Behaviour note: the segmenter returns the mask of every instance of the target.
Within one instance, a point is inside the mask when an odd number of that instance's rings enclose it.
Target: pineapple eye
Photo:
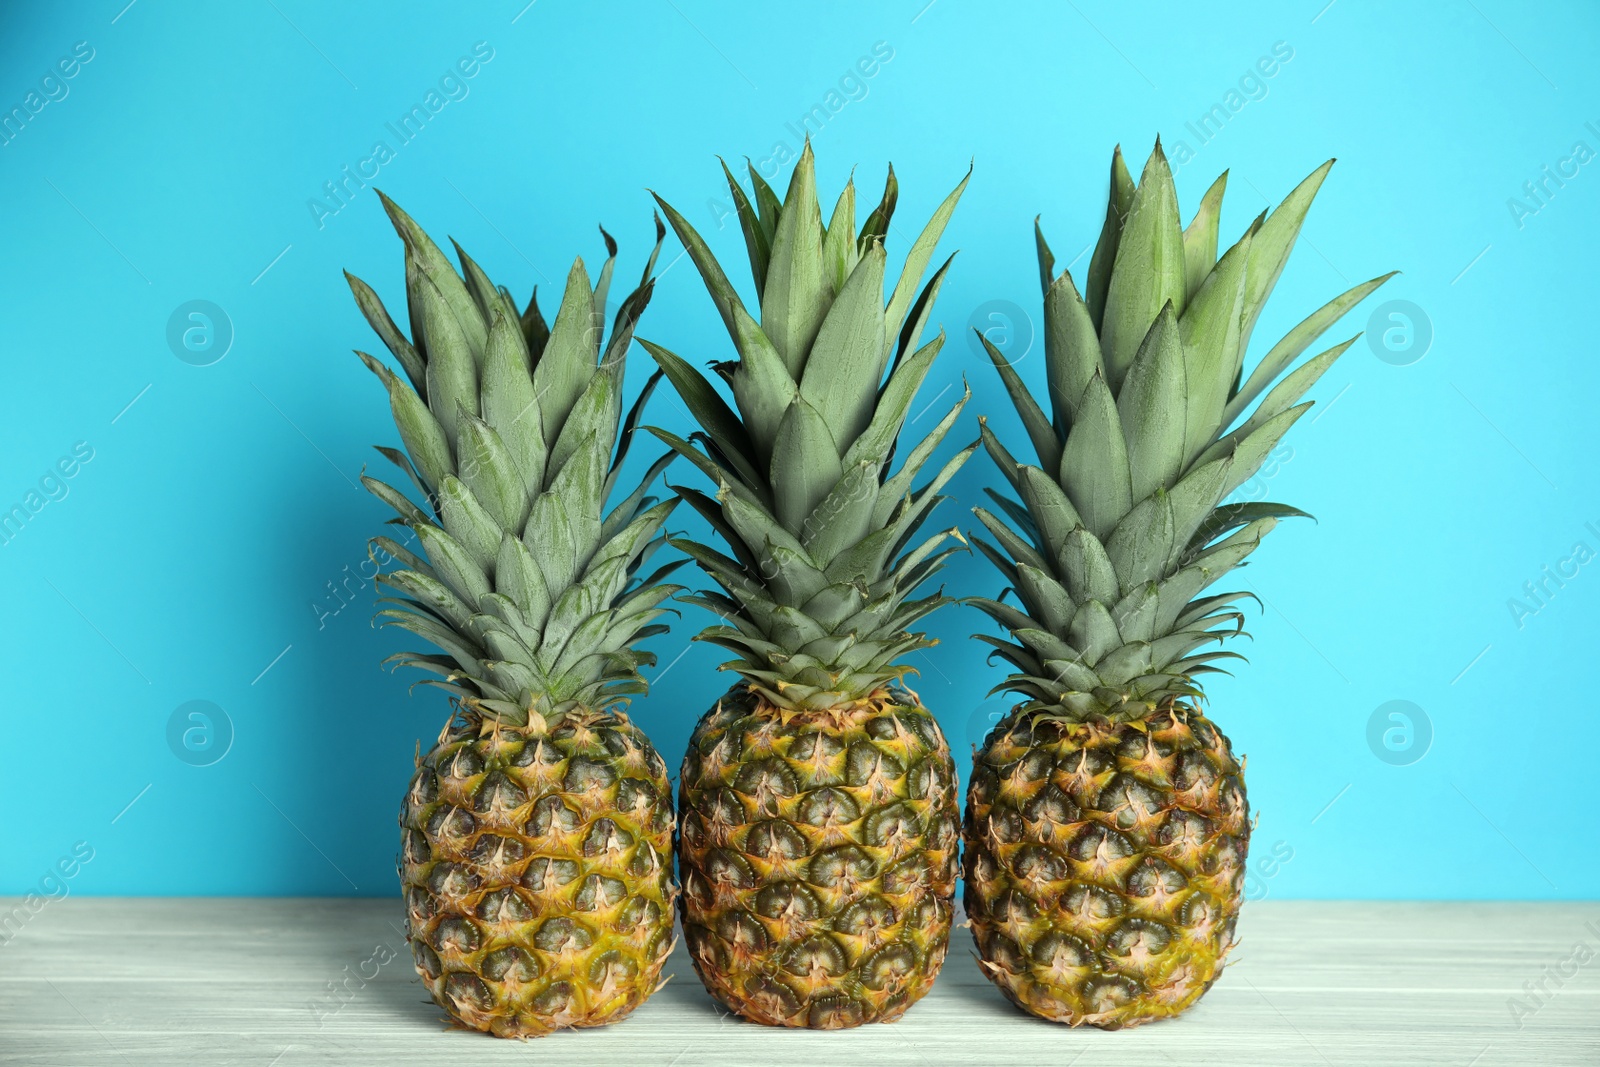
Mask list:
[[[425,923],[435,912],[435,903],[431,895],[423,888],[419,886],[409,886],[406,892],[406,898],[409,922],[416,927]]]
[[[481,879],[467,867],[455,863],[441,862],[436,864],[430,872],[427,881],[428,888],[438,898],[445,900],[459,900],[477,889],[481,884]]]
[[[792,1020],[802,1012],[802,1005],[793,992],[780,981],[758,974],[747,981],[745,987],[747,997],[746,1010],[751,1018],[769,1025],[792,1025]]]
[[[1186,900],[1179,910],[1178,922],[1184,929],[1198,934],[1203,937],[1215,926],[1221,911],[1216,900],[1209,894],[1202,890],[1198,890]]]
[[[800,832],[784,820],[774,819],[761,822],[752,827],[745,839],[745,849],[750,855],[771,861],[796,860],[804,857],[808,851],[806,840]]]
[[[520,880],[523,886],[536,893],[544,893],[546,886],[546,878],[550,868],[551,861],[544,857],[534,858]]]
[[[445,981],[444,995],[455,1006],[457,1011],[486,1011],[494,1004],[494,997],[484,982],[475,975],[463,972],[449,974]]]
[[[783,799],[796,795],[800,791],[794,774],[781,759],[771,758],[743,765],[734,787],[739,792],[752,799],[756,811],[767,816],[778,815]]]
[[[892,741],[899,735],[900,731],[895,718],[890,715],[881,715],[868,720],[863,727],[863,732],[870,738],[880,741]]]
[[[935,794],[942,784],[939,780],[943,761],[933,758],[918,760],[912,764],[906,777],[906,796],[914,800],[924,800]]]
[[[512,811],[527,803],[528,797],[525,791],[500,771],[490,773],[480,785],[474,798],[474,810],[479,813],[502,813]]]
[[[534,998],[532,1003],[535,1010],[546,1017],[564,1018],[571,1012],[575,991],[571,983],[563,981],[553,984]]]
[[[1186,855],[1197,855],[1204,843],[1212,834],[1210,823],[1203,815],[1181,809],[1175,808],[1170,811],[1155,836],[1156,843],[1163,847],[1173,847]]]
[[[954,812],[946,811],[935,816],[928,839],[930,847],[937,850],[949,850],[953,856],[959,833],[959,824]]]
[[[1078,882],[1071,885],[1060,899],[1059,910],[1073,920],[1095,926],[1122,913],[1124,907],[1120,899],[1095,885]]]
[[[779,882],[765,887],[758,893],[755,902],[755,909],[758,914],[773,919],[785,916],[804,922],[812,920],[821,914],[823,910],[814,893],[804,885],[788,882]]]
[[[690,812],[684,815],[679,824],[680,831],[679,846],[682,851],[697,853],[703,850],[711,841],[703,819],[698,813]]]
[[[709,880],[699,869],[691,867],[686,870],[683,881],[683,893],[685,902],[693,907],[693,914],[703,915],[709,913],[716,903],[716,892]],[[690,925],[685,927],[692,935],[694,927]]]
[[[1074,936],[1056,932],[1043,935],[1034,945],[1032,955],[1036,964],[1049,970],[1053,976],[1079,970],[1093,965],[1094,955],[1085,942]]]
[[[865,741],[857,741],[850,746],[846,762],[846,782],[849,786],[856,787],[898,782],[905,774],[904,765],[895,757],[885,753]]]
[[[590,963],[587,976],[590,982],[603,987],[609,982],[626,981],[635,977],[639,972],[638,962],[618,951],[613,950],[598,954]]]
[[[808,762],[829,761],[835,758],[844,751],[844,745],[839,738],[826,734],[815,732],[804,732],[795,737],[789,747],[787,754],[790,760]]]
[[[403,856],[406,864],[412,866],[419,866],[428,862],[433,857],[426,835],[415,830],[406,830],[403,837]]]
[[[802,800],[797,812],[800,821],[807,825],[825,828],[850,824],[860,818],[859,808],[849,794],[840,789],[827,787],[811,792]]]
[[[1209,791],[1217,779],[1217,772],[1211,761],[1202,753],[1197,751],[1189,751],[1179,757],[1173,777],[1173,783],[1180,792],[1195,791]]]
[[[1156,857],[1146,856],[1128,877],[1128,889],[1131,895],[1138,897],[1164,899],[1175,895],[1186,887],[1187,882],[1182,873],[1168,863]]]
[[[729,849],[720,848],[712,851],[705,864],[706,875],[713,884],[740,890],[752,889],[759,881],[745,857]]]
[[[443,919],[435,929],[431,946],[441,953],[461,955],[467,955],[475,951],[482,941],[482,933],[472,920],[457,915]]]
[[[922,828],[921,821],[913,810],[906,803],[896,803],[876,810],[866,819],[864,839],[867,845],[892,848],[897,854],[901,848],[916,840]]]
[[[984,825],[984,830],[988,838],[995,841],[1011,842],[1025,840],[1026,830],[1021,814],[1012,806],[996,806],[991,809]]]
[[[1110,864],[1132,855],[1135,851],[1134,845],[1123,834],[1103,826],[1091,823],[1087,825],[1076,834],[1068,846],[1068,853],[1072,859],[1087,863],[1099,863]]]
[[[585,911],[597,911],[610,909],[622,901],[628,892],[624,883],[617,879],[597,874],[591,874],[584,881],[573,897],[573,905],[576,910]]]
[[[409,803],[414,807],[423,807],[437,800],[439,792],[438,778],[427,766],[418,769],[411,783],[408,793]]]
[[[514,866],[528,855],[528,846],[519,838],[498,836],[493,834],[484,834],[479,837],[470,854],[470,858],[474,863],[497,869]]]
[[[535,980],[540,974],[539,964],[530,952],[520,946],[510,945],[486,954],[479,971],[486,980],[496,982],[527,983]]]
[[[637,812],[647,810],[660,803],[660,793],[652,783],[638,778],[624,778],[619,788],[617,799],[618,809],[624,811]]]
[[[446,845],[454,844],[469,839],[476,829],[476,822],[470,812],[448,805],[442,805],[430,815],[427,826],[427,834],[432,839]]]
[[[981,758],[975,764],[968,785],[968,802],[974,811],[979,811],[994,800],[999,788],[999,778],[995,770]]]
[[[471,745],[463,745],[440,764],[440,773],[447,778],[458,780],[467,780],[482,772],[484,768],[484,760]]]
[[[534,939],[534,944],[542,951],[559,954],[581,952],[593,945],[594,936],[587,926],[573,918],[562,916],[545,919]]]
[[[435,980],[441,975],[443,968],[438,956],[429,946],[420,939],[413,939],[411,945],[414,963],[419,973],[430,981]]]
[[[1009,974],[1015,974],[1023,972],[1026,966],[1025,957],[1016,942],[1004,934],[997,932],[991,927],[986,931],[987,943],[984,949],[984,957],[989,965]]]
[[[874,878],[878,872],[876,863],[864,849],[855,845],[842,845],[822,852],[815,856],[809,864],[807,881],[814,886],[843,889],[847,891]]]
[[[1054,779],[1062,788],[1070,791],[1087,788],[1110,767],[1110,759],[1094,749],[1083,748],[1067,754],[1057,761]]]
[[[749,817],[742,799],[732,789],[719,789],[708,797],[706,816],[708,822],[714,826],[732,826],[744,823]]]
[[[1118,757],[1133,761],[1139,761],[1144,759],[1150,743],[1148,738],[1142,733],[1131,733],[1125,737],[1117,748]]]
[[[884,892],[891,895],[902,895],[923,892],[929,888],[930,881],[927,856],[917,854],[903,860],[886,870],[882,877],[881,884]]]
[[[509,760],[509,765],[521,768],[536,766],[547,768],[560,764],[566,757],[558,748],[547,739],[534,737],[527,740],[520,750],[513,753]]]
[[[1058,826],[1064,826],[1080,819],[1079,807],[1058,787],[1052,783],[1047,783],[1044,788],[1024,805],[1023,813],[1026,820],[1035,823],[1043,822]]]
[[[580,756],[572,759],[568,767],[563,783],[563,789],[567,792],[577,794],[592,794],[602,792],[614,784],[617,779],[616,771],[609,762]]]
[[[532,920],[535,916],[533,909],[514,889],[504,888],[488,892],[479,903],[476,915],[485,922],[507,924],[524,923]]]
[[[640,879],[646,879],[656,872],[664,870],[666,866],[650,842],[646,841],[640,843],[628,865],[627,869],[630,876]]]
[[[1112,815],[1118,827],[1125,830],[1141,825],[1158,817],[1161,812],[1161,802],[1152,789],[1129,775],[1117,775],[1101,793],[1096,802],[1096,808]]]
[[[863,984],[875,991],[898,987],[917,970],[917,953],[911,946],[904,943],[895,943],[883,947],[859,964]]]
[[[942,954],[948,943],[952,920],[952,898],[937,894],[929,894],[922,897],[911,911],[908,921],[911,926],[921,932],[927,944],[937,947],[937,951]],[[954,883],[953,865],[947,876],[948,883],[953,887]]]
[[[895,919],[894,909],[884,900],[863,900],[852,905],[840,913],[833,923],[833,927],[837,932],[861,936],[865,936],[894,925]]]
[[[636,928],[654,927],[660,924],[662,919],[662,909],[655,901],[642,897],[634,897],[629,901],[622,914],[621,921],[624,926]]]
[[[999,924],[1030,924],[1038,918],[1038,906],[1031,897],[1014,889],[1008,889],[999,896],[991,910],[995,919]]]
[[[1133,979],[1119,975],[1102,975],[1085,979],[1080,987],[1079,994],[1092,1013],[1099,1013],[1112,1011],[1135,999],[1140,994],[1140,986]]]
[[[802,941],[794,946],[783,961],[783,969],[792,974],[803,976],[818,974],[837,976],[844,973],[848,968],[847,957],[839,945],[826,935],[817,934]]]
[[[1070,872],[1067,863],[1051,849],[1036,844],[1020,848],[1013,858],[1011,864],[1016,880],[1029,884],[1036,892],[1051,883],[1059,882],[1067,878]]]
[[[1131,918],[1123,921],[1106,941],[1106,951],[1115,956],[1120,957],[1136,967],[1163,952],[1172,940],[1171,932],[1162,924],[1138,918]]]
[[[601,818],[594,823],[584,841],[583,854],[587,857],[603,856],[612,857],[616,856],[631,846],[634,840],[632,835],[621,829],[613,819]]]
[[[526,833],[530,836],[538,838],[553,834],[558,835],[569,834],[575,832],[579,823],[578,813],[567,806],[561,797],[552,795],[544,798],[535,805],[532,816],[526,827]]]
[[[721,915],[716,922],[717,934],[728,944],[730,953],[746,956],[763,953],[768,950],[768,939],[764,927],[748,913],[738,908]]]

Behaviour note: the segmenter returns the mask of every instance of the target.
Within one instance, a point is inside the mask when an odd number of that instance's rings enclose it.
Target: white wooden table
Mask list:
[[[381,900],[69,899],[50,902],[20,924],[1,925],[0,984],[0,1064],[302,1067],[315,1064],[452,1065],[527,1062],[615,1067],[801,1064],[941,1066],[953,1064],[1104,1067],[1118,1064],[1328,1067],[1600,1065],[1600,903],[1538,904],[1256,902],[1246,906],[1236,962],[1196,1009],[1179,1020],[1116,1033],[1076,1030],[1034,1020],[1014,1010],[979,974],[961,930],[936,988],[898,1023],[827,1033],[767,1029],[724,1016],[703,991],[681,949],[668,966],[675,978],[631,1018],[616,1026],[518,1044],[447,1030],[413,975],[399,925],[399,903]],[[0,899],[0,925],[21,901]]]

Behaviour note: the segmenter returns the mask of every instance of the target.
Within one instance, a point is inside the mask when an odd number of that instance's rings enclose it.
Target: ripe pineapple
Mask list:
[[[999,687],[1027,698],[992,730],[975,760],[965,819],[965,902],[986,974],[1019,1006],[1046,1019],[1113,1029],[1173,1016],[1190,1007],[1217,978],[1233,941],[1251,828],[1240,760],[1200,707],[1199,677],[1230,652],[1207,648],[1240,631],[1239,592],[1204,593],[1252,552],[1278,519],[1304,513],[1276,503],[1221,503],[1252,474],[1310,404],[1297,401],[1355,338],[1313,357],[1267,391],[1316,338],[1390,275],[1357,285],[1303,320],[1244,377],[1241,364],[1252,330],[1331,162],[1308,177],[1275,212],[1258,217],[1235,246],[1216,258],[1218,217],[1226,175],[1211,185],[1191,226],[1181,231],[1171,174],[1158,142],[1136,187],[1119,152],[1113,157],[1110,208],[1081,295],[1067,272],[1053,278],[1053,257],[1039,234],[1050,410],[1045,413],[998,350],[988,348],[1036,454],[1036,465],[1016,462],[986,425],[981,440],[1022,501],[991,493],[1014,526],[981,507],[974,510],[997,544],[976,542],[1006,578],[1018,604],[975,600],[1015,641],[980,636],[1016,669]]]
[[[689,363],[645,341],[703,429],[694,443],[654,431],[716,484],[715,499],[692,489],[678,490],[721,536],[732,557],[707,544],[674,539],[722,589],[687,598],[723,617],[699,637],[733,651],[740,680],[697,724],[679,778],[684,930],[697,971],[711,994],[748,1019],[770,1025],[833,1029],[898,1018],[933,983],[948,946],[958,841],[955,777],[950,751],[934,718],[902,683],[904,655],[934,643],[907,627],[948,601],[940,595],[912,599],[915,590],[940,567],[955,529],[915,539],[943,487],[977,445],[960,452],[919,489],[911,483],[957,419],[964,397],[890,473],[890,458],[913,399],[944,339],[918,346],[948,261],[918,294],[921,277],[966,181],[948,196],[917,239],[885,310],[883,241],[898,194],[892,170],[882,202],[857,233],[853,184],[846,187],[826,227],[821,220],[809,144],[799,160],[782,204],[752,167],[754,203],[724,167],[748,248],[762,318],[755,322],[696,231],[667,204],[661,205],[694,260],[734,341],[740,359],[713,365],[736,399],[736,414]]]
[[[628,444],[656,375],[620,427],[624,359],[636,321],[651,296],[654,252],[639,287],[624,300],[606,344],[603,308],[614,265],[615,243],[592,291],[581,259],[573,265],[557,317],[547,326],[534,300],[522,313],[457,245],[466,280],[404,211],[383,199],[404,244],[412,341],[404,339],[369,286],[349,276],[355,299],[410,378],[405,382],[372,356],[357,353],[385,385],[406,453],[380,448],[427,500],[423,507],[392,486],[365,476],[362,482],[413,530],[425,559],[385,536],[373,542],[402,566],[379,577],[394,593],[378,616],[436,645],[440,653],[403,653],[392,660],[444,676],[427,682],[453,694],[455,714],[417,766],[402,808],[401,874],[416,971],[455,1023],[503,1037],[540,1036],[558,1028],[597,1026],[625,1017],[655,990],[672,944],[671,795],[664,763],[621,708],[626,695],[645,690],[637,668],[654,660],[635,643],[663,630],[660,604],[681,587],[662,584],[675,563],[643,576],[639,568],[666,539],[658,533],[676,501],[654,502],[644,494],[672,456],[668,452],[633,490],[606,512]]]

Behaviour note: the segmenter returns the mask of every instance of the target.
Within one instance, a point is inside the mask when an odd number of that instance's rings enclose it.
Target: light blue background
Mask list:
[[[764,158],[878,41],[894,55],[813,138],[828,203],[854,164],[869,203],[891,158],[904,188],[892,257],[969,164],[977,168],[944,247],[961,250],[937,314],[953,337],[923,397],[967,377],[975,392],[961,440],[980,411],[1007,422],[1003,391],[965,338],[973,311],[993,299],[1039,309],[1030,222],[1038,212],[1063,266],[1098,232],[1111,145],[1125,143],[1136,170],[1155,134],[1198,150],[1176,179],[1187,216],[1216,172],[1233,168],[1223,234],[1229,239],[1330,154],[1340,157],[1256,338],[1255,354],[1331,295],[1392,267],[1406,272],[1328,336],[1350,336],[1383,299],[1412,300],[1432,322],[1433,348],[1414,366],[1390,366],[1362,341],[1325,378],[1268,490],[1320,517],[1280,528],[1244,576],[1269,607],[1251,618],[1250,665],[1211,686],[1211,711],[1248,758],[1259,858],[1291,849],[1290,862],[1257,868],[1252,893],[1285,897],[1572,898],[1596,895],[1593,659],[1600,564],[1589,564],[1519,628],[1507,602],[1582,541],[1600,550],[1595,441],[1594,244],[1600,232],[1600,164],[1587,164],[1519,227],[1506,203],[1583,141],[1600,151],[1594,6],[1481,0],[1440,3],[1021,4],[953,0],[772,6],[687,0],[458,4],[106,1],[0,15],[0,111],[19,105],[56,59],[87,40],[95,56],[0,154],[5,419],[0,420],[0,507],[15,504],[79,441],[95,455],[0,553],[4,602],[0,892],[26,892],[80,840],[95,850],[69,889],[84,894],[392,894],[396,813],[416,740],[434,737],[447,712],[441,697],[377,668],[401,637],[369,628],[372,589],[320,623],[317,611],[387,512],[352,483],[378,443],[397,443],[380,390],[349,349],[378,349],[339,275],[348,266],[395,304],[402,296],[401,249],[370,190],[318,226],[306,202],[369,148],[479,40],[494,56],[376,181],[439,237],[452,233],[513,291],[557,284],[575,253],[599,261],[601,220],[623,244],[622,275],[635,277],[650,239],[648,184],[677,203],[741,273],[736,226],[717,229],[718,154]],[[963,766],[985,723],[984,693],[1001,672],[966,635],[984,622],[960,607],[933,620],[941,646],[914,664]],[[725,686],[716,649],[685,644],[704,617],[691,613],[659,649],[656,689],[633,710],[674,766],[694,719]],[[730,353],[701,284],[675,244],[642,332],[698,363]],[[174,308],[199,298],[225,308],[236,335],[225,359],[204,368],[178,360],[164,338]],[[225,708],[235,735],[225,759],[194,768],[169,751],[165,729],[175,707],[198,698]],[[1393,767],[1368,749],[1367,722],[1378,705],[1399,698],[1424,708],[1435,736],[1421,761]],[[1279,41],[1294,54],[1203,148],[1186,129]],[[994,591],[998,581],[981,559],[962,556],[946,575],[951,592]],[[997,476],[980,456],[953,486],[966,504]],[[683,426],[664,389],[653,418]],[[1043,370],[1038,345],[1020,366],[1036,385]],[[635,349],[633,389],[649,362]]]

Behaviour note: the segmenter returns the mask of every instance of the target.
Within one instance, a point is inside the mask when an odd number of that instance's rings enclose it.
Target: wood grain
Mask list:
[[[629,1020],[604,1030],[564,1033],[527,1045],[447,1030],[412,973],[395,900],[86,899],[50,902],[16,928],[0,927],[0,1063],[44,1067],[114,1064],[285,1067],[343,1064],[443,1065],[541,1062],[566,1065],[705,1067],[821,1063],[932,1067],[956,1064],[1072,1066],[1185,1065],[1547,1067],[1600,1064],[1600,904],[1338,903],[1263,901],[1247,905],[1235,963],[1196,1009],[1180,1020],[1117,1033],[1069,1029],[1015,1011],[977,971],[966,932],[957,931],[950,959],[934,990],[899,1023],[828,1033],[771,1030],[726,1017],[703,991],[681,947],[669,965],[672,981]],[[0,899],[0,920],[20,904]],[[1513,997],[1528,1010],[1519,1021],[1512,1013]],[[1542,980],[1548,995],[1523,988]]]

